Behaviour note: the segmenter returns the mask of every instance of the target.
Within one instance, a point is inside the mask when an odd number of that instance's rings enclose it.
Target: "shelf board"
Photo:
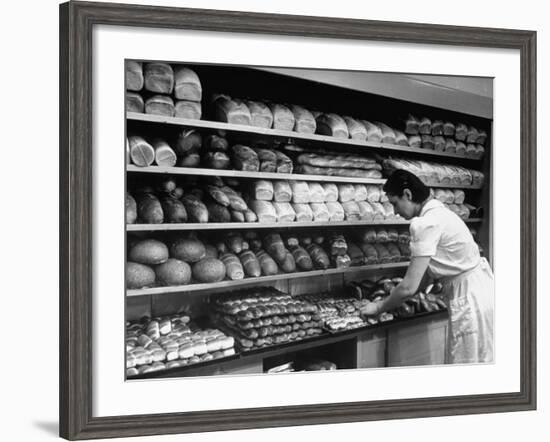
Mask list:
[[[402,262],[389,263],[343,268],[334,268],[323,270],[316,270],[303,272],[289,273],[285,273],[267,276],[262,276],[254,278],[247,278],[240,280],[224,280],[219,282],[209,283],[202,283],[177,286],[159,287],[127,290],[127,297],[138,296],[160,295],[172,293],[197,292],[223,288],[231,289],[281,280],[297,279],[331,275],[347,273],[346,274],[356,273],[369,270],[399,269],[408,267],[409,263],[407,260]]]
[[[385,183],[386,179],[359,178],[357,177],[340,177],[320,175],[291,174],[264,172],[255,172],[231,170],[225,170],[202,168],[169,167],[163,166],[155,166],[141,167],[128,164],[126,167],[127,172],[179,175],[206,176],[213,176],[250,179],[307,181],[341,183],[372,184],[381,185]],[[450,184],[429,187],[439,188],[481,189],[481,186],[470,186]]]
[[[204,120],[197,120],[130,112],[126,114],[128,120],[149,122],[156,123],[198,128],[221,130],[262,135],[280,138],[320,142],[335,145],[343,145],[364,148],[373,148],[395,152],[401,152],[419,154],[432,157],[465,159],[470,160],[477,160],[454,153],[438,152],[420,148],[415,148],[408,146],[397,145],[375,142],[362,141],[350,139],[338,138],[330,136],[315,134],[307,134],[290,131],[263,128],[252,126],[234,124]]]
[[[181,231],[218,230],[267,229],[300,228],[328,227],[333,228],[341,227],[362,226],[399,225],[407,225],[411,222],[403,219],[394,219],[396,220],[374,221],[353,221],[331,222],[297,222],[275,223],[240,223],[236,222],[224,223],[186,223],[182,224],[178,223],[152,224],[127,224],[127,231],[133,232],[148,231]],[[482,221],[482,218],[472,218],[464,221],[467,223],[477,223]]]

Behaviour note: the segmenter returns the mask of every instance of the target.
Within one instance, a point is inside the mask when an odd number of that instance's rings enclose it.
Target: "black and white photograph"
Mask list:
[[[493,78],[481,77],[195,63],[180,61],[125,59],[125,146],[120,144],[120,159],[125,154],[125,225],[126,235],[125,368],[126,382],[139,379],[276,374],[297,372],[494,363],[495,292],[493,269],[492,158]]]

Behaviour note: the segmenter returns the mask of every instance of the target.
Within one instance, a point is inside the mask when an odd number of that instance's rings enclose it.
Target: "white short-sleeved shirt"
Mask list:
[[[476,267],[480,261],[479,249],[466,225],[460,217],[446,207],[439,200],[431,199],[423,207],[419,216],[412,219],[410,226],[411,239],[410,244],[411,256],[427,256],[431,257],[428,270],[432,277],[436,278],[451,277]]]

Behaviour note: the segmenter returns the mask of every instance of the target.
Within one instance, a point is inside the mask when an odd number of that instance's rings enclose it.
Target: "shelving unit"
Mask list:
[[[436,100],[440,107],[427,106],[428,101],[411,102],[397,93],[404,84],[414,88],[414,82],[401,80],[400,89],[385,84],[385,90],[394,90],[391,95],[376,94],[376,85],[360,86],[360,73],[327,73],[319,83],[311,78],[314,72],[305,75],[303,71],[202,65],[187,65],[198,73],[203,86],[203,98],[213,93],[223,92],[235,97],[286,103],[302,104],[307,108],[360,117],[370,121],[383,121],[394,127],[406,113],[473,125],[485,130],[489,134],[484,158],[478,159],[457,154],[398,145],[362,141],[218,122],[207,119],[195,120],[136,113],[126,114],[127,133],[145,131],[148,135],[166,132],[173,135],[182,129],[195,129],[202,133],[224,133],[233,143],[259,140],[304,146],[308,149],[381,158],[400,157],[438,163],[458,165],[483,172],[485,177],[484,186],[441,184],[433,188],[462,189],[482,207],[486,208],[483,218],[471,218],[464,221],[477,231],[479,240],[490,262],[492,257],[492,216],[490,200],[491,166],[491,137],[492,121],[483,113],[458,113],[452,105],[444,106],[454,96],[456,103],[465,103],[460,92],[446,91],[445,100]],[[342,345],[351,352],[346,364],[351,368],[445,362],[441,359],[442,349],[438,348],[432,353],[425,349],[433,342],[444,342],[448,314],[444,311],[338,333],[329,333],[272,347],[237,353],[236,355],[178,368],[137,376],[142,378],[250,373],[262,373],[268,360],[274,360],[325,347]],[[192,283],[180,286],[154,287],[126,291],[127,315],[134,319],[144,315],[154,316],[186,309],[205,315],[204,307],[211,294],[228,294],[243,289],[264,286],[274,287],[292,295],[309,293],[342,292],[349,282],[383,275],[402,276],[409,265],[406,261],[280,274],[208,283]],[[410,221],[402,219],[388,219],[381,221],[302,222],[282,223],[240,223],[130,224],[126,226],[127,233],[134,237],[169,237],[194,232],[205,237],[236,231],[258,230],[262,232],[281,231],[286,233],[338,229],[348,233],[359,227],[408,226]],[[242,171],[201,168],[126,165],[127,179],[136,182],[156,179],[164,176],[205,178],[210,177],[233,178],[248,184],[252,180],[278,180],[383,185],[384,179]],[[398,344],[407,334],[424,340],[424,354],[400,353]],[[422,84],[421,95],[430,94],[430,85]],[[203,109],[207,110],[208,102],[203,99]],[[210,118],[208,111],[203,113],[203,118]],[[348,74],[353,81],[345,82]]]

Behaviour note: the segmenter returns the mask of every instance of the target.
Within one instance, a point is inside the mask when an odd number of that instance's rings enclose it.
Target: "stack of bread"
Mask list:
[[[483,173],[476,170],[469,169],[459,166],[426,162],[400,158],[388,158],[383,161],[383,170],[388,177],[395,169],[404,169],[416,175],[428,186],[438,186],[443,187],[447,185],[474,186],[479,187],[483,186],[484,177]]]
[[[139,321],[126,323],[126,373],[128,377],[176,368],[220,358],[235,355],[234,338],[226,335],[218,329],[209,328],[203,329],[190,322],[189,316],[180,314],[165,317],[149,318]]]
[[[465,202],[465,194],[463,190],[457,189],[453,189],[431,188],[430,190],[433,197],[444,203],[447,207],[461,218],[465,220],[473,216],[481,216],[483,212],[480,208],[477,208]]]
[[[486,131],[461,123],[455,124],[449,121],[435,120],[433,121],[426,117],[419,119],[410,114],[405,121],[404,133],[408,136],[408,142],[411,147],[423,148],[442,152],[455,153],[468,158],[478,159],[482,158],[485,152],[485,144],[487,139],[487,135]]]
[[[214,308],[217,313],[217,320],[221,328],[229,330],[243,351],[287,343],[318,335],[323,333],[321,320],[314,305],[305,301],[296,299],[289,295],[270,287],[259,287],[230,296],[223,296],[214,302]]]
[[[157,62],[143,63],[131,60],[126,62],[126,112],[133,112],[192,119],[200,119],[202,115],[201,101],[202,97],[202,86],[198,75],[191,69],[182,65],[171,65],[167,63]]]

